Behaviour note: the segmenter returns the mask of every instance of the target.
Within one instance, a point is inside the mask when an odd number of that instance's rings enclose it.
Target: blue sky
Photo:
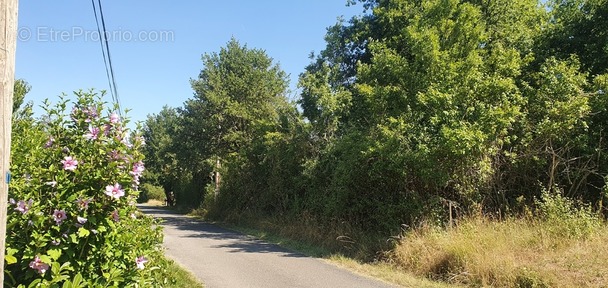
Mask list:
[[[325,47],[324,37],[327,27],[336,23],[339,16],[349,19],[353,15],[360,14],[362,6],[346,7],[346,0],[266,1],[144,1],[138,0],[124,1],[102,1],[107,30],[112,36],[110,46],[117,84],[122,106],[132,110],[129,114],[132,120],[143,121],[148,114],[157,113],[165,104],[176,108],[193,95],[189,82],[189,78],[196,78],[202,67],[201,55],[218,51],[233,37],[250,48],[264,49],[290,75],[292,91],[296,87],[298,75],[309,62],[308,55],[313,51],[318,52]],[[55,99],[63,92],[68,94],[79,89],[108,89],[108,85],[91,2],[79,0],[45,1],[21,0],[19,5],[19,24],[16,65],[16,78],[24,78],[33,88],[25,99],[39,106],[44,98]],[[112,100],[108,94],[107,101]]]

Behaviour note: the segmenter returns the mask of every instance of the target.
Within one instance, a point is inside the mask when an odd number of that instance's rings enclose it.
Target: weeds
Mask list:
[[[582,206],[557,194],[543,193],[542,199],[537,202],[539,218],[513,218],[498,222],[478,217],[463,220],[457,228],[449,230],[439,229],[431,227],[422,227],[407,233],[397,247],[391,252],[391,259],[394,264],[417,275],[447,282],[475,286],[512,287],[596,287],[608,284],[608,268],[603,264],[608,262],[608,228],[599,217],[586,206]]]

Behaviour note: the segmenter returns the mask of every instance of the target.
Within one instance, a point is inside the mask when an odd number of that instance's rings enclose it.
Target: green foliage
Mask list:
[[[25,96],[31,89],[31,87],[25,80],[21,79],[17,79],[14,83],[13,104],[13,113],[19,109],[23,103],[24,101]]]
[[[157,263],[143,263],[143,259],[151,259],[159,254],[163,234],[155,220],[140,213],[134,205],[138,194],[137,188],[143,167],[141,150],[142,144],[141,137],[131,133],[126,125],[127,120],[122,119],[110,109],[106,110],[100,98],[95,92],[75,92],[76,99],[68,116],[68,101],[63,95],[53,108],[45,101],[46,115],[40,120],[33,119],[27,110],[14,120],[11,169],[13,175],[9,190],[10,204],[8,208],[5,273],[6,285],[24,287],[125,287],[156,285],[150,275],[152,268]]]
[[[157,115],[150,116],[146,122],[144,136],[149,144],[145,153],[151,159],[149,167],[153,174],[148,180],[164,187],[166,193],[174,190],[178,205],[197,207],[208,193],[204,190],[211,182],[213,173],[219,172],[222,180],[226,185],[223,198],[229,203],[246,205],[249,193],[255,195],[260,191],[251,186],[264,175],[241,174],[245,164],[254,167],[263,162],[267,151],[256,149],[262,147],[264,138],[282,129],[288,129],[297,113],[286,100],[287,76],[262,50],[246,48],[233,38],[219,53],[205,54],[203,58],[203,68],[198,78],[190,80],[196,96],[186,102],[183,108],[177,110],[166,107]],[[236,179],[244,185],[230,186],[231,181],[225,179]],[[237,201],[231,197],[242,199]],[[229,187],[236,187],[232,191]]]
[[[543,217],[545,227],[554,237],[561,238],[585,239],[597,231],[602,226],[603,222],[597,213],[592,212],[591,208],[587,205],[575,202],[563,196],[559,193],[550,193],[545,189],[541,195],[541,200],[537,200],[536,203],[539,214]]]
[[[218,53],[206,54],[202,57],[204,66],[198,78],[190,81],[196,97],[185,102],[183,113],[186,123],[194,124],[188,127],[194,129],[186,134],[188,140],[205,146],[196,150],[208,152],[205,158],[214,155],[224,159],[246,147],[258,135],[267,130],[276,129],[279,118],[279,112],[286,107],[287,103],[285,98],[287,85],[286,75],[262,50],[250,49],[241,45],[234,38]]]
[[[607,164],[608,90],[605,55],[605,0],[544,1],[528,0],[429,0],[362,0],[365,13],[327,28],[326,48],[315,56],[300,77],[299,110],[285,100],[285,75],[263,51],[242,46],[234,39],[217,53],[203,55],[204,67],[198,78],[191,81],[195,96],[174,112],[163,111],[149,120],[149,141],[167,139],[161,146],[150,145],[149,158],[170,156],[169,166],[154,166],[151,181],[173,181],[176,195],[196,204],[206,197],[204,208],[208,216],[232,219],[254,215],[264,217],[313,218],[312,222],[342,231],[357,229],[382,236],[399,232],[403,224],[413,227],[421,222],[445,225],[450,217],[484,213],[498,214],[525,213],[544,192],[552,194],[563,191],[564,200],[580,201],[605,213]],[[213,182],[219,172],[220,183]],[[587,233],[574,231],[575,237]]]
[[[158,114],[148,115],[144,125],[142,135],[146,142],[146,146],[142,149],[146,159],[146,165],[148,169],[143,176],[143,180],[147,186],[142,186],[143,194],[140,201],[151,199],[164,200],[168,196],[170,192],[175,192],[184,180],[184,174],[189,175],[193,172],[188,171],[178,164],[178,158],[184,155],[177,149],[180,143],[174,139],[179,130],[181,118],[176,109],[165,106]],[[158,191],[154,186],[160,186],[165,191]],[[144,189],[149,187],[155,191]],[[159,195],[160,192],[165,195]]]
[[[545,44],[540,46],[541,49],[547,49],[540,55],[552,55],[564,59],[576,54],[581,60],[584,71],[590,73],[590,76],[608,73],[608,1],[604,0],[553,0],[548,2],[551,8],[552,18],[544,37]]]
[[[534,1],[491,1],[487,2],[435,1],[364,1],[372,14],[351,20],[351,26],[328,33],[344,33],[339,37],[328,37],[328,51],[340,47],[362,47],[354,35],[368,35],[363,53],[353,54],[346,48],[342,52],[357,58],[356,80],[337,82],[334,70],[350,64],[336,53],[322,53],[301,77],[303,111],[313,125],[316,138],[325,139],[330,135],[330,146],[321,142],[314,143],[318,158],[308,162],[318,167],[313,168],[311,196],[322,203],[331,202],[341,205],[330,209],[339,218],[367,227],[381,227],[380,232],[398,228],[400,223],[410,223],[427,218],[439,220],[448,215],[433,207],[446,200],[459,202],[461,208],[475,208],[492,196],[493,175],[497,172],[494,160],[502,157],[501,148],[517,137],[513,132],[514,125],[524,117],[526,100],[518,82],[523,69],[529,62],[533,40],[541,29],[534,23],[540,23],[544,16],[543,11]],[[360,207],[359,217],[346,212]],[[339,43],[345,39],[351,43]]]
[[[148,183],[144,183],[139,187],[140,191],[137,201],[141,203],[144,202],[151,200],[165,201],[166,200],[166,196],[164,191],[162,187],[156,186],[152,184]]]

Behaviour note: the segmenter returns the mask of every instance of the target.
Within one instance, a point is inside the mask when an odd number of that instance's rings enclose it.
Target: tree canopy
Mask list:
[[[241,46],[234,38],[218,53],[204,54],[201,75],[191,81],[195,96],[178,109],[178,133],[172,134],[176,154],[190,155],[177,160],[183,170],[212,172],[221,170],[223,177],[218,199],[205,199],[204,207],[217,217],[239,217],[245,212],[266,215],[313,215],[316,222],[381,233],[398,230],[401,224],[416,224],[422,220],[443,224],[455,206],[459,213],[515,213],[535,208],[534,199],[544,193],[563,194],[603,210],[608,171],[606,149],[608,71],[606,30],[606,0],[574,0],[546,1],[524,0],[361,0],[348,3],[363,6],[363,13],[326,29],[326,49],[312,55],[299,80],[300,99],[290,104],[285,97],[287,85],[284,72],[262,51]],[[201,193],[210,193],[211,179],[205,176],[207,189]]]

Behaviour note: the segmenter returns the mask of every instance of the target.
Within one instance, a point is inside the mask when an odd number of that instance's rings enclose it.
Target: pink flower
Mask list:
[[[93,120],[91,119],[96,119],[98,116],[97,107],[93,106],[89,106],[89,107],[82,109],[82,112],[86,114],[87,118],[86,120],[85,118],[85,122],[89,123]]]
[[[141,161],[138,162],[133,164],[133,167],[131,172],[130,173],[131,175],[136,176],[141,176],[142,174],[145,169],[144,165],[145,164]]]
[[[104,127],[104,136],[106,136],[107,137],[110,133],[112,126],[109,124],[105,124]]]
[[[76,201],[77,205],[79,206],[80,210],[86,210],[88,209],[88,205],[91,201],[92,200],[79,198]]]
[[[57,223],[55,224],[60,225],[63,221],[63,220],[67,219],[67,216],[65,211],[63,210],[59,210],[55,209],[53,215],[53,220]]]
[[[89,106],[85,111],[88,115],[91,118],[96,119],[98,116],[97,107],[95,106]]]
[[[112,219],[117,222],[120,221],[120,218],[117,210],[114,210],[111,215]]]
[[[83,226],[88,220],[88,219],[83,217],[77,216],[77,222],[79,222],[74,225],[79,228]]]
[[[123,160],[123,157],[120,152],[116,150],[112,150],[109,154],[110,159],[114,161]]]
[[[115,113],[112,113],[110,116],[110,123],[114,124],[119,123],[120,119],[119,120],[119,115]]]
[[[61,162],[63,165],[63,169],[66,170],[73,171],[77,168],[78,162],[78,161],[74,159],[70,156],[66,156]]]
[[[84,135],[84,138],[88,140],[93,140],[97,139],[100,131],[100,129],[96,127],[89,127],[89,132]]]
[[[86,218],[78,216],[77,219],[78,223],[80,224],[84,224],[89,220]]]
[[[133,180],[136,185],[140,184],[139,183],[139,180],[142,175],[144,170],[145,170],[144,165],[142,161],[140,161],[138,162],[133,164],[133,166],[132,171],[128,172],[133,176]]]
[[[53,146],[55,140],[54,139],[53,137],[50,137],[48,141],[45,143],[44,148],[48,148],[52,147],[52,144]]]
[[[115,199],[119,199],[121,197],[125,195],[125,193],[123,189],[121,189],[121,185],[117,183],[115,184],[106,186],[106,190],[105,194]]]
[[[29,210],[33,202],[33,200],[29,200],[28,202],[21,200],[16,203],[17,206],[14,210],[21,212],[22,214],[26,214]]]
[[[35,259],[29,263],[29,267],[35,270],[37,270],[38,273],[43,274],[50,268],[48,264],[43,263],[40,259],[39,256],[35,256]]]
[[[138,269],[143,269],[146,267],[143,265],[149,261],[143,256],[140,256],[136,258],[135,262]]]

